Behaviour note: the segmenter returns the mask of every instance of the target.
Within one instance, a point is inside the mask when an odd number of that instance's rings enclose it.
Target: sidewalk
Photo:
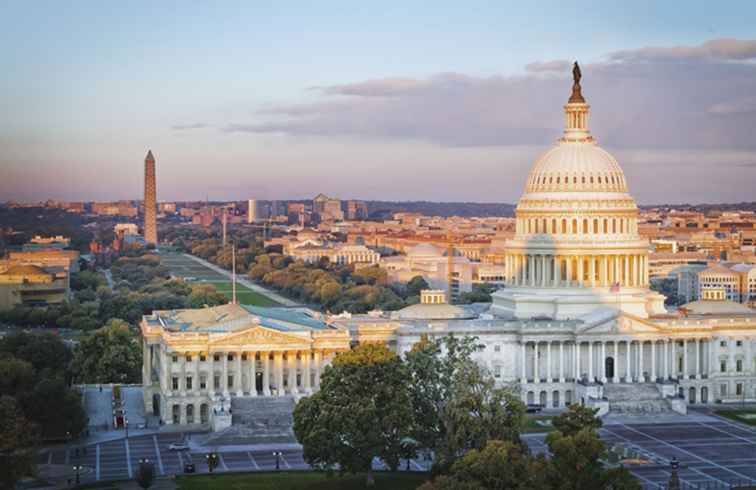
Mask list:
[[[237,283],[243,285],[251,290],[267,297],[279,303],[283,306],[292,307],[300,307],[305,305],[295,302],[279,294],[269,290],[246,279],[237,273]],[[230,280],[232,279],[232,273],[213,264],[205,260],[190,254],[182,254],[186,257],[226,277]]]

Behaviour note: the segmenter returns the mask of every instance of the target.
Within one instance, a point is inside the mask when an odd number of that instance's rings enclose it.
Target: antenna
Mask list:
[[[235,243],[232,243],[232,304],[237,304],[236,295],[236,280],[235,257]]]

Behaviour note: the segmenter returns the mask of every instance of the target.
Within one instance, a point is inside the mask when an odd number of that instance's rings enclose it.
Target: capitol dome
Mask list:
[[[523,194],[516,207],[515,237],[506,243],[507,288],[495,293],[492,310],[495,314],[520,318],[544,317],[558,319],[574,318],[590,314],[600,308],[616,308],[640,317],[663,312],[663,297],[648,290],[648,241],[638,234],[638,207],[630,194],[624,174],[617,160],[599,146],[588,129],[589,107],[581,92],[579,67],[575,63],[572,94],[564,108],[566,129],[556,145],[538,158],[530,171]]]

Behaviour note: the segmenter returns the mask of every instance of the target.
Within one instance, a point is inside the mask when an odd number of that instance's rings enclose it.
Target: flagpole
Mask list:
[[[236,280],[235,259],[235,243],[232,243],[232,304],[236,304]]]

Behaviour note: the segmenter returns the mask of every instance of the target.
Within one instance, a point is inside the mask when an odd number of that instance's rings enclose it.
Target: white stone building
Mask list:
[[[396,312],[355,316],[319,317],[313,312],[230,306],[193,311],[156,312],[141,322],[145,343],[145,401],[148,412],[159,410],[165,422],[186,422],[204,412],[223,421],[212,425],[220,428],[231,421],[224,414],[223,400],[293,394],[299,397],[315,389],[322,366],[332,354],[358,343],[381,342],[404,354],[423,336],[472,335],[483,344],[475,359],[502,385],[512,386],[525,402],[558,408],[576,402],[599,408],[599,413],[676,411],[684,414],[687,404],[756,402],[756,311],[723,298],[695,301],[672,313],[664,309],[664,297],[649,290],[648,244],[637,232],[638,209],[628,190],[624,175],[617,161],[597,145],[587,128],[589,110],[576,79],[572,96],[565,107],[566,127],[563,138],[534,164],[517,209],[516,235],[505,243],[506,287],[494,293],[493,304],[453,305],[441,302],[441,291],[423,293],[423,302]],[[406,255],[413,260],[437,254],[424,245]]]

